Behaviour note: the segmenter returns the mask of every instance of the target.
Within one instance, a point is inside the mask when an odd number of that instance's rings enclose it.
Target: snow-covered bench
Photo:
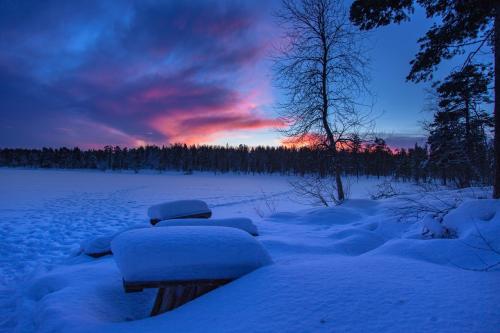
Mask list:
[[[262,266],[273,263],[266,251],[258,241],[246,232],[235,228],[221,227],[191,226],[178,226],[166,228],[152,228],[132,230],[121,234],[112,241],[111,245],[115,261],[122,274],[125,292],[132,292],[141,291],[146,288],[159,288],[151,314],[152,316],[175,308],[222,285],[226,284]]]
[[[198,200],[178,200],[180,201],[175,201],[163,203],[151,206],[148,210],[148,214],[151,224],[154,225],[160,221],[172,219],[193,218],[211,218],[212,213],[208,206],[204,201]]]
[[[254,236],[258,236],[258,230],[257,228],[250,218],[226,218],[224,219],[175,219],[162,221],[157,223],[154,227],[163,227],[186,226],[202,226],[225,227],[230,227],[240,229],[249,233]]]

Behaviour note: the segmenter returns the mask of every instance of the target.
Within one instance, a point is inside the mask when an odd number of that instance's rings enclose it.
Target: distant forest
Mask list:
[[[267,146],[250,147],[242,145],[237,147],[225,146],[191,145],[176,144],[162,147],[150,146],[129,149],[125,148],[107,146],[102,149],[82,150],[78,148],[9,149],[0,149],[0,166],[9,167],[80,169],[115,170],[132,170],[136,172],[145,169],[163,171],[179,171],[187,173],[198,171],[221,173],[233,172],[248,174],[316,175],[329,176],[334,174],[330,157],[326,151],[320,148],[300,147],[271,147]],[[440,179],[445,183],[451,183],[460,178],[460,166],[444,169],[434,162],[428,148],[415,145],[414,148],[391,150],[382,139],[375,139],[372,143],[356,146],[348,150],[341,151],[340,158],[344,167],[344,174],[358,176],[391,176],[399,180],[420,182],[432,179]],[[491,147],[482,154],[482,160],[475,160],[476,171],[473,178],[476,183],[491,184],[493,155]]]

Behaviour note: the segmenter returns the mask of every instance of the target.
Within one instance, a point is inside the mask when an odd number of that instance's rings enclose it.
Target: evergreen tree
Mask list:
[[[443,111],[435,113],[434,120],[429,126],[429,132],[428,143],[430,147],[429,165],[433,172],[442,179],[443,184],[447,184],[448,180],[453,179],[461,187],[469,186],[470,177],[469,172],[469,165],[467,155],[464,149],[464,128],[460,123],[460,115],[456,112],[452,112]]]
[[[491,78],[483,65],[468,65],[461,70],[453,72],[442,82],[438,82],[434,84],[437,94],[439,108],[432,122],[429,126],[430,166],[434,173],[440,172],[444,184],[449,179],[453,179],[461,187],[469,187],[472,181],[477,180],[483,181],[485,176],[489,173],[486,164],[487,156],[485,128],[492,122],[490,118],[482,108],[484,104],[490,103],[488,88]]]
[[[59,148],[27,149],[0,149],[0,167],[58,168],[116,170],[131,170],[135,172],[145,169],[155,170],[200,171],[212,171],[216,173],[230,172],[259,174],[270,173],[302,176],[307,175],[331,176],[335,174],[335,170],[323,147],[268,147],[260,146],[251,148],[244,146],[235,147],[225,146],[190,146],[176,144],[162,147],[150,146],[126,149],[107,146],[103,149],[94,149],[83,151],[76,149]],[[393,176],[403,180],[425,181],[430,176],[437,178],[442,176],[427,165],[427,148],[417,146],[409,150],[390,150],[383,139],[378,139],[371,144],[359,144],[343,151],[339,156],[344,166],[344,175]],[[492,147],[486,143],[486,137],[475,133],[475,131],[484,132],[476,123],[476,118],[472,118],[471,127],[473,132],[472,137],[482,141],[483,145],[474,145],[477,149],[476,156],[483,156],[474,165],[482,170],[483,178],[475,177],[476,181],[491,182],[492,158]]]
[[[352,21],[363,29],[371,29],[389,24],[393,22],[398,23],[409,20],[414,11],[414,5],[418,4],[426,10],[427,18],[437,18],[437,23],[433,24],[424,37],[419,39],[420,50],[411,62],[411,69],[407,79],[416,82],[432,79],[432,73],[442,61],[467,52],[464,67],[471,64],[475,55],[486,47],[492,46],[494,58],[495,88],[494,121],[495,132],[494,147],[495,165],[493,198],[500,198],[500,99],[500,77],[499,73],[500,65],[500,0],[404,0],[400,1],[388,0],[373,1],[369,0],[355,0],[351,6],[350,16]]]
[[[475,171],[477,173],[473,165],[476,160],[483,157],[478,155],[482,151],[481,147],[484,143],[484,133],[483,129],[485,124],[490,123],[489,118],[486,113],[481,107],[484,104],[491,103],[488,88],[492,76],[486,70],[486,66],[482,65],[467,65],[463,69],[454,72],[445,78],[444,82],[439,82],[435,84],[439,100],[439,108],[445,112],[454,113],[450,118],[455,118],[459,123],[463,123],[463,135],[462,148],[465,152],[463,171],[464,173],[463,186],[469,186]]]

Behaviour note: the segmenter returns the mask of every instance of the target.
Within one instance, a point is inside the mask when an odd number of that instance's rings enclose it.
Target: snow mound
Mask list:
[[[175,201],[163,203],[151,206],[148,210],[148,215],[151,220],[159,221],[163,220],[179,218],[200,217],[210,217],[212,213],[208,206],[204,201],[198,200],[178,200],[180,201]]]
[[[443,218],[443,225],[447,228],[453,230],[460,239],[466,237],[472,233],[477,233],[478,229],[493,227],[500,227],[500,214],[497,213],[500,211],[500,201],[492,199],[484,199],[480,200],[469,200],[464,202],[460,206],[453,210]]]
[[[252,235],[256,236],[258,235],[258,231],[257,227],[253,224],[252,220],[248,218],[228,218],[224,219],[175,219],[159,222],[154,226],[161,227],[184,226],[207,226],[230,227],[240,229],[247,232]]]
[[[344,230],[334,232],[329,237],[335,240],[335,242],[332,247],[336,253],[347,255],[359,255],[370,251],[382,245],[385,241],[383,237],[374,232],[360,228],[349,228]]]
[[[352,209],[359,213],[362,213],[368,215],[372,215],[376,213],[380,205],[377,201],[368,199],[349,199],[342,203],[341,207],[346,208]]]
[[[378,248],[373,250],[369,255],[389,255],[420,260],[442,265],[446,265],[471,270],[489,270],[498,266],[500,262],[500,238],[496,235],[500,235],[500,214],[496,213],[500,211],[500,201],[487,199],[472,199],[464,202],[444,216],[443,221],[439,222],[431,215],[427,215],[419,222],[410,227],[404,238],[400,239],[394,237]],[[417,236],[416,231],[419,226],[424,228],[424,233]]]
[[[88,239],[81,243],[80,248],[82,253],[95,258],[110,254],[111,254],[111,242],[115,235],[116,234],[111,234],[113,235],[100,236]]]
[[[112,253],[111,248],[111,242],[115,237],[124,232],[130,230],[142,228],[148,228],[151,226],[138,225],[134,225],[136,226],[131,226],[122,230],[121,231],[105,235],[90,238],[84,241],[80,245],[80,252],[91,257],[98,258]]]
[[[450,234],[450,232],[443,224],[436,220],[432,214],[426,214],[426,216],[422,219],[421,223],[423,227],[423,231],[422,234],[430,236],[432,238],[442,238]]]
[[[148,289],[141,293],[124,293],[119,271],[110,256],[100,260],[82,261],[75,265],[62,265],[44,273],[28,283],[23,291],[24,303],[20,313],[31,310],[35,313],[32,321],[26,321],[14,332],[72,332],[78,329],[88,332],[94,331],[88,326],[95,322],[118,322],[128,320],[135,320],[148,317],[154,300],[155,289]]]
[[[234,279],[246,274],[262,266],[272,263],[271,258],[261,244],[247,233],[236,228],[220,227],[209,227],[179,226],[168,228],[155,228],[132,230],[121,234],[112,241],[111,247],[114,254],[114,258],[125,280],[131,282],[136,282],[174,280],[224,279]]]
[[[302,222],[308,224],[325,225],[329,226],[333,225],[337,225],[348,224],[360,220],[362,217],[362,215],[354,209],[341,205],[320,209],[315,209],[310,211],[302,218]]]

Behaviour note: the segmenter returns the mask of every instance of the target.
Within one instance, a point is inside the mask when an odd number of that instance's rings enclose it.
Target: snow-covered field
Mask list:
[[[500,261],[500,256],[490,249],[500,249],[500,203],[492,200],[471,200],[485,195],[482,190],[461,192],[441,191],[424,199],[435,207],[461,199],[458,208],[445,216],[441,225],[424,214],[413,216],[420,207],[413,204],[422,194],[407,195],[376,201],[367,198],[380,181],[374,179],[351,181],[351,199],[341,206],[329,208],[311,207],[291,192],[288,177],[270,176],[156,173],[138,174],[79,171],[15,170],[0,169],[0,330],[7,332],[408,332],[500,332],[500,272],[497,267],[486,272],[480,270]],[[147,317],[155,296],[153,290],[130,294],[124,294],[120,273],[111,255],[97,259],[78,254],[80,242],[91,237],[106,235],[134,225],[148,225],[146,210],[152,204],[177,199],[201,199],[208,203],[216,218],[251,217],[259,229],[261,242],[274,262],[168,313],[152,318]],[[443,227],[453,231],[452,239],[436,239],[429,236],[445,234]],[[401,190],[408,192],[413,187],[400,183]]]

